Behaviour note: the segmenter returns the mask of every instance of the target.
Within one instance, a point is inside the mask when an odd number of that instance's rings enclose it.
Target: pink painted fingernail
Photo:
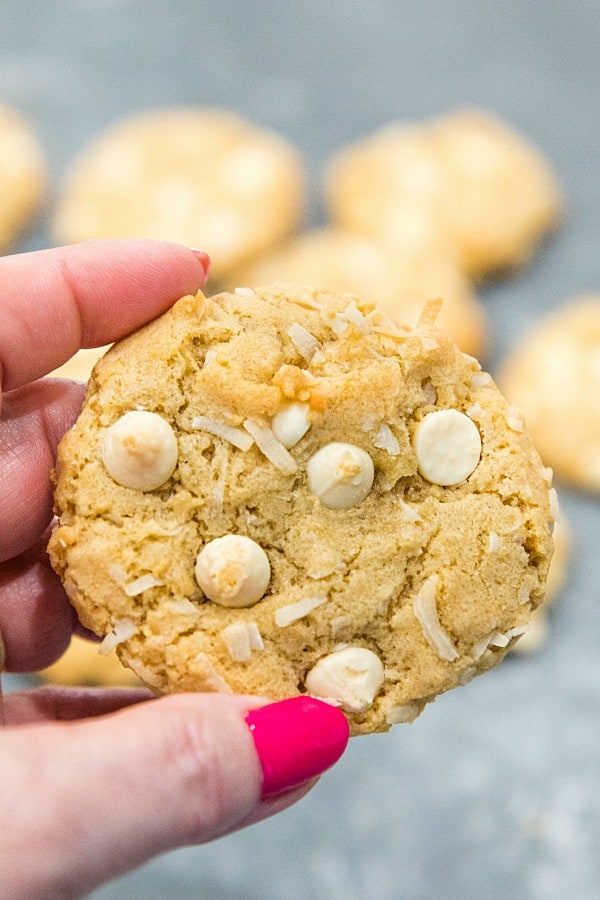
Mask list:
[[[349,736],[348,722],[340,709],[309,696],[302,695],[264,706],[250,711],[245,718],[251,732],[263,771],[262,798],[271,797],[304,784],[321,774],[335,763],[345,750]]]
[[[211,261],[209,255],[205,252],[201,250],[196,248],[190,247],[191,252],[195,255],[200,262],[202,266],[204,271],[205,277],[209,277],[208,276],[210,269]]]

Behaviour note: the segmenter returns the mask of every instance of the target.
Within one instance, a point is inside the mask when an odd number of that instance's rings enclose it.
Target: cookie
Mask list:
[[[554,469],[557,476],[578,487],[594,492],[600,492],[600,408],[597,401],[600,391],[600,297],[590,296],[571,301],[536,323],[504,362],[499,375],[499,380],[508,399],[523,412],[530,432],[544,462]]]
[[[0,251],[8,248],[22,229],[29,223],[39,208],[45,191],[46,181],[46,163],[39,141],[32,127],[14,110],[6,106],[0,105]]]
[[[555,176],[543,158],[527,141],[499,120],[484,112],[473,110],[458,112],[419,124],[392,123],[353,146],[339,152],[332,161],[327,177],[328,202],[334,221],[353,229],[393,241],[403,236],[407,229],[418,228],[448,242],[455,250],[463,270],[472,277],[480,277],[492,272],[520,265],[528,259],[546,232],[556,226],[561,203]]]
[[[131,669],[122,665],[114,651],[104,654],[99,649],[99,645],[74,635],[68,648],[61,658],[52,665],[39,672],[39,677],[46,682],[62,685],[78,685],[114,687],[141,685],[140,681]]]
[[[349,294],[289,285],[180,299],[169,312],[112,347],[94,369],[80,418],[60,443],[56,476],[56,511],[60,521],[49,544],[50,557],[84,625],[116,644],[118,656],[158,693],[177,691],[229,691],[265,695],[273,700],[306,692],[342,705],[354,734],[387,730],[393,723],[413,720],[430,700],[499,662],[540,603],[551,552],[551,495],[544,470],[529,438],[488,375],[431,324],[437,304],[428,304],[416,328],[397,327],[372,305]]]
[[[572,538],[571,529],[562,511],[556,522],[553,534],[553,542],[554,548],[547,579],[545,603],[533,612],[527,631],[514,644],[511,650],[521,655],[533,653],[539,650],[546,642],[549,634],[550,626],[549,608],[559,599],[567,576],[571,554]]]
[[[475,297],[469,281],[445,252],[431,241],[420,237],[406,240],[393,249],[368,237],[339,228],[328,228],[299,236],[283,247],[237,271],[232,277],[237,284],[252,286],[283,281],[310,283],[359,294],[366,299],[375,301],[395,322],[413,325],[417,322],[425,300],[441,296],[444,302],[436,324],[466,352],[481,359],[487,347],[487,330],[483,310]]]
[[[152,110],[128,117],[108,129],[75,161],[60,196],[53,228],[58,243],[69,243],[90,238],[146,237],[172,240],[208,251],[212,259],[212,275],[216,278],[285,237],[296,226],[303,213],[304,172],[298,153],[282,138],[223,110],[204,108],[173,108]]]

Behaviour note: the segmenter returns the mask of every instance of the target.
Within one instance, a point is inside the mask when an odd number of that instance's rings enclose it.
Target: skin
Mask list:
[[[0,819],[3,823],[0,841],[0,896],[30,900],[78,897],[157,854],[178,846],[205,842],[276,813],[292,804],[308,791],[313,783],[273,799],[261,800],[262,771],[245,718],[247,711],[264,703],[261,699],[226,695],[180,695],[156,699],[145,690],[107,689],[99,690],[46,687],[0,697]],[[0,279],[0,658],[7,672],[35,671],[58,659],[80,626],[58,579],[49,566],[45,549],[52,513],[51,472],[59,439],[76,419],[83,399],[84,385],[64,380],[43,380],[43,376],[70,358],[78,348],[100,346],[119,338],[165,311],[178,297],[201,288],[206,281],[209,259],[198,251],[159,241],[93,241],[70,247],[0,258]]]

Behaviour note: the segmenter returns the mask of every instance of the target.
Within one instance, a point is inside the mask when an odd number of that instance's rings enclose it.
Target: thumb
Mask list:
[[[77,722],[30,725],[0,730],[0,771],[12,773],[0,799],[1,820],[12,825],[4,831],[7,840],[0,852],[0,865],[7,896],[35,898],[48,896],[75,897],[167,850],[187,844],[206,842],[260,816],[282,808],[301,796],[291,789],[307,783],[334,763],[345,749],[349,731],[344,715],[337,709],[307,695],[260,707],[256,699],[232,696],[183,694],[149,701],[109,715]],[[290,790],[289,802],[271,803],[267,798]]]

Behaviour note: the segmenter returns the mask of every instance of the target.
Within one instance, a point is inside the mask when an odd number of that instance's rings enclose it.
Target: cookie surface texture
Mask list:
[[[575,299],[557,309],[554,313],[537,322],[505,361],[499,376],[504,393],[524,414],[528,429],[543,460],[563,481],[596,493],[600,492],[600,410],[598,403],[600,388],[600,297],[590,296]]]
[[[282,137],[262,129],[227,111],[208,108],[174,108],[152,110],[129,117],[109,128],[74,162],[59,199],[53,230],[58,242],[66,243],[93,238],[145,237],[166,239],[206,249],[212,259],[212,274],[215,278],[278,241],[295,227],[303,211],[304,171],[299,155]]]
[[[475,296],[469,281],[449,254],[425,236],[407,236],[396,247],[387,246],[367,236],[343,229],[330,228],[303,234],[242,270],[235,273],[236,283],[251,286],[286,281],[323,285],[338,290],[356,293],[367,300],[374,300],[396,323],[415,325],[426,300],[437,297],[443,297],[443,305],[436,324],[452,338],[463,351],[480,359],[485,353],[487,346],[487,327],[483,310]]]
[[[17,235],[28,223],[39,207],[45,191],[46,179],[46,163],[39,141],[32,128],[17,112],[6,106],[0,105],[0,250],[9,247]]]
[[[539,152],[522,137],[498,119],[481,111],[474,110],[454,113],[419,124],[392,123],[353,146],[339,152],[333,160],[327,178],[327,191],[333,219],[342,225],[392,241],[409,227],[418,227],[442,238],[454,247],[464,272],[474,277],[521,264],[528,259],[545,233],[555,226],[560,212],[561,201],[554,174]]]
[[[512,429],[507,404],[480,365],[432,327],[397,328],[378,310],[351,295],[288,285],[181,299],[169,312],[113,347],[94,369],[80,418],[61,443],[57,466],[56,506],[60,522],[49,543],[51,558],[84,625],[116,644],[119,657],[156,691],[235,691],[281,698],[307,691],[342,705],[354,734],[385,730],[395,723],[413,720],[429,700],[498,663],[541,601],[552,545],[550,495],[545,472],[526,432]],[[115,481],[104,464],[107,445],[113,454],[116,439],[127,463],[118,474],[130,478],[132,461],[149,470],[140,490]],[[172,473],[157,488],[146,487],[170,459],[174,435],[178,453]],[[444,458],[443,443],[453,448]]]

